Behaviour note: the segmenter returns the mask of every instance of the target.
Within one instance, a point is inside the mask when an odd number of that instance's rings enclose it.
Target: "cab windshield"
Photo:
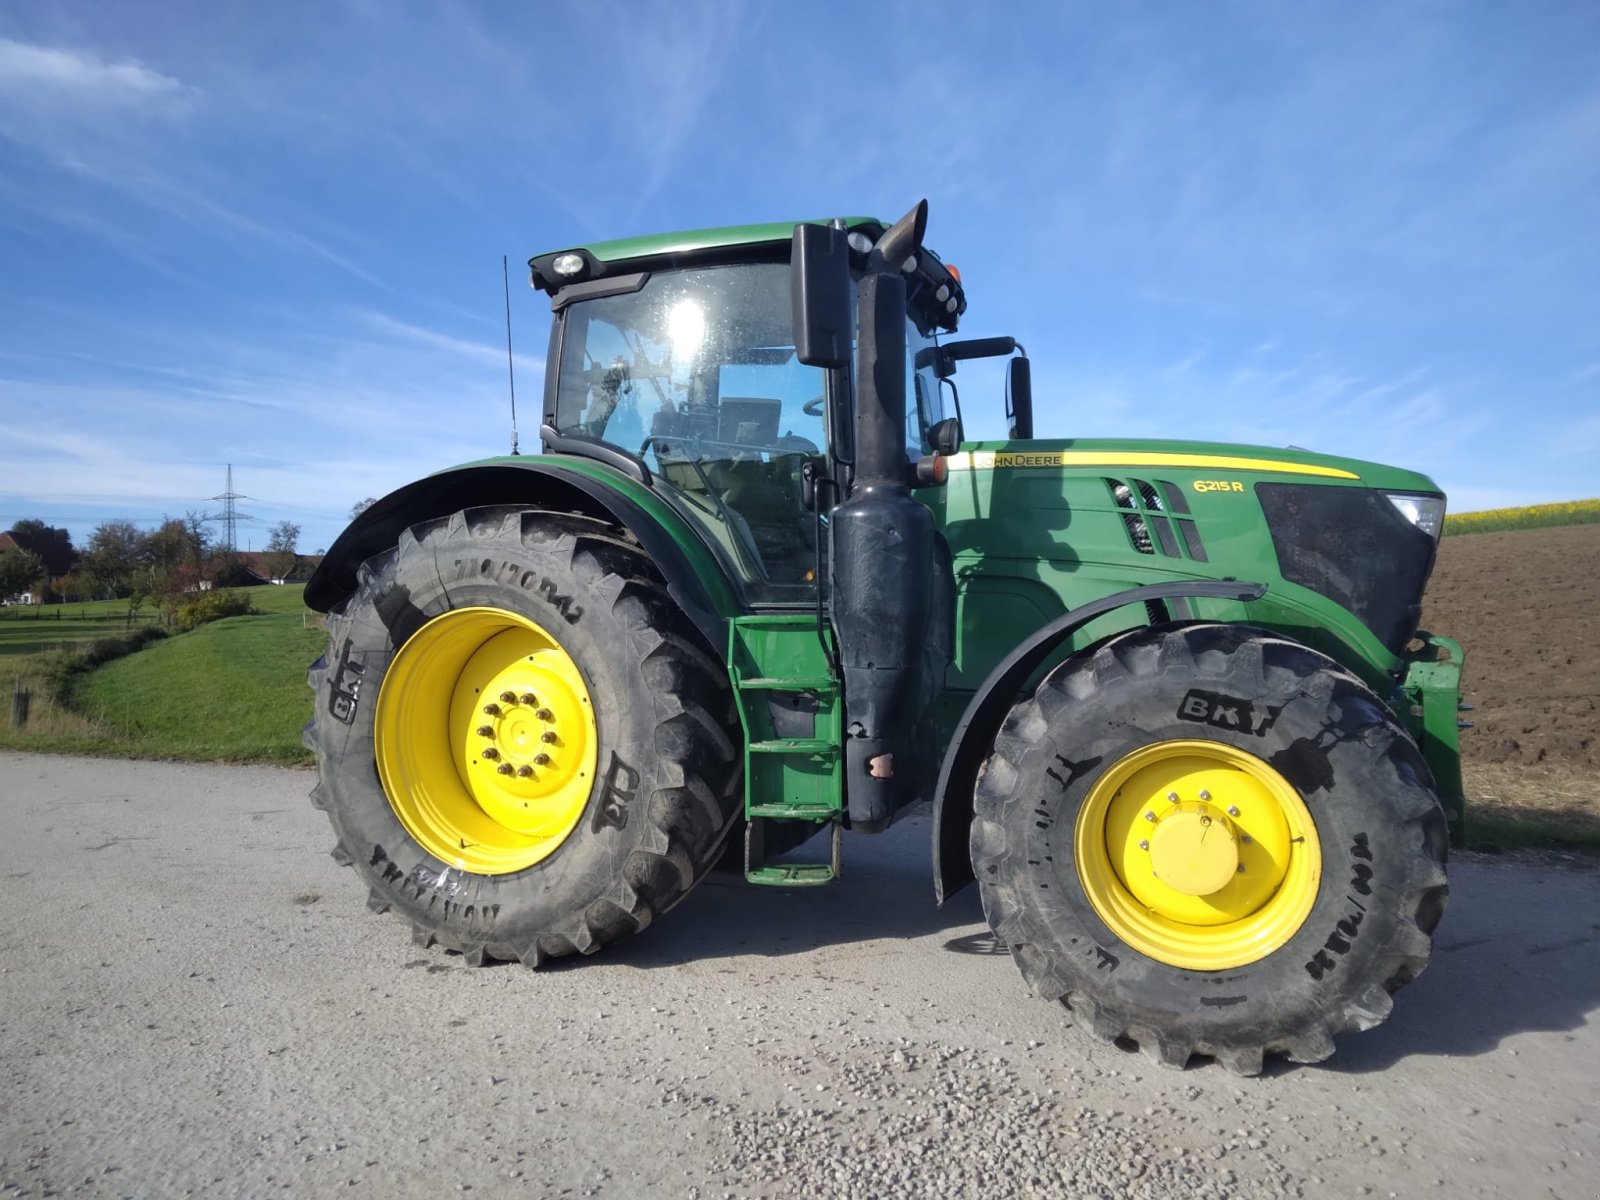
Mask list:
[[[821,459],[826,442],[824,410],[825,372],[796,360],[791,327],[789,265],[777,261],[654,273],[638,292],[575,302],[564,313],[555,414],[558,431],[598,438],[644,458],[679,508],[712,536],[755,604],[814,601],[817,558],[814,516],[801,505],[801,471],[808,459]],[[908,364],[907,449],[913,455],[925,452],[926,429],[941,417],[937,380],[919,377]],[[931,341],[911,327],[907,358]]]

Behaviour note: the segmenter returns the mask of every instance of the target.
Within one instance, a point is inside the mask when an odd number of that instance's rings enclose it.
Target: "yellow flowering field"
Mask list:
[[[1530,506],[1447,514],[1442,534],[1448,535],[1583,524],[1600,521],[1600,498]]]

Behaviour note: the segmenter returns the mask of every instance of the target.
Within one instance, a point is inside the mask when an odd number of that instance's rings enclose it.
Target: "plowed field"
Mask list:
[[[1462,738],[1469,812],[1503,810],[1515,815],[1554,817],[1600,833],[1600,524],[1446,537],[1426,597],[1424,628],[1456,638],[1467,648],[1465,699],[1476,708],[1465,717],[1475,724]]]

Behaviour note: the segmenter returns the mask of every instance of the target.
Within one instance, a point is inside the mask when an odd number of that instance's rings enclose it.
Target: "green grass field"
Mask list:
[[[157,613],[147,606],[129,620],[126,601],[94,601],[94,602],[41,606],[12,605],[0,609],[0,672],[4,671],[4,659],[11,656],[26,655],[125,633],[134,628],[155,624]]]
[[[139,746],[140,756],[208,760],[294,763],[311,761],[300,743],[300,731],[309,715],[311,697],[305,682],[306,668],[324,646],[326,632],[293,613],[228,618],[163,641],[97,669],[74,691],[73,708]]]
[[[58,677],[79,642],[126,633],[123,601],[90,606],[81,620],[64,615],[62,628],[84,627],[80,638],[28,636],[35,626],[55,627],[54,619],[19,621],[15,631],[0,618],[0,638],[9,637],[10,655],[0,659],[0,695],[9,694],[18,679],[33,697],[27,729],[17,732],[0,716],[0,748],[147,758],[294,763],[311,761],[298,736],[309,713],[310,694],[305,687],[305,671],[327,639],[317,617],[304,608],[301,587],[260,587],[249,592],[260,614],[226,619],[157,642],[78,677],[65,705],[51,697],[50,679]]]
[[[1600,498],[1585,500],[1454,514],[1447,514],[1443,530],[1444,536],[1573,525],[1600,522]]]

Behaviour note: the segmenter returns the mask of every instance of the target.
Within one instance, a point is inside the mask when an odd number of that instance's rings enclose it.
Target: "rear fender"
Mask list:
[[[1245,602],[1259,599],[1267,592],[1264,584],[1209,580],[1154,583],[1116,592],[1071,610],[1036,630],[991,671],[970,701],[952,735],[934,793],[933,868],[936,901],[940,904],[973,880],[968,843],[977,773],[993,748],[994,741],[1021,688],[1059,646],[1085,625],[1106,613],[1125,606],[1155,601],[1186,599],[1219,599]]]
[[[305,603],[314,610],[328,612],[354,592],[360,564],[395,545],[401,533],[412,525],[472,507],[503,503],[562,512],[579,512],[615,522],[634,535],[665,578],[670,594],[711,646],[719,651],[726,645],[726,619],[741,609],[723,566],[683,520],[635,480],[612,468],[586,461],[576,463],[529,455],[526,459],[463,466],[418,480],[393,491],[362,512],[334,543],[306,587]]]

